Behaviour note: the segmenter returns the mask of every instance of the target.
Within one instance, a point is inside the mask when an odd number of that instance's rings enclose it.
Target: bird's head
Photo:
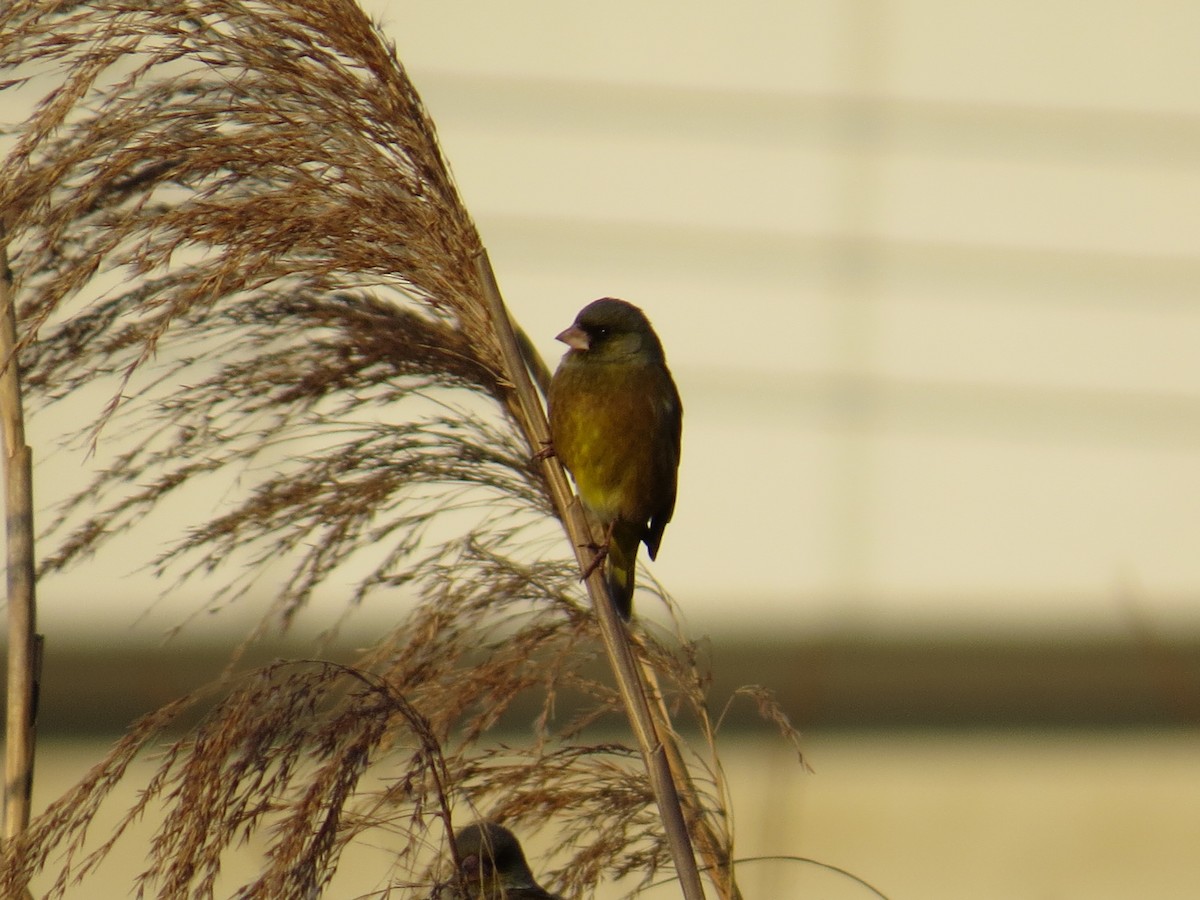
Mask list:
[[[647,355],[657,361],[662,359],[663,351],[659,340],[645,315],[638,307],[619,299],[605,298],[593,302],[582,309],[571,326],[558,335],[556,339],[565,343],[576,353],[597,361],[616,360],[641,355]]]
[[[493,822],[479,822],[459,830],[455,836],[455,844],[462,880],[473,890],[480,890],[478,896],[490,898],[502,896],[503,892],[511,889],[537,887],[519,842],[509,830]]]

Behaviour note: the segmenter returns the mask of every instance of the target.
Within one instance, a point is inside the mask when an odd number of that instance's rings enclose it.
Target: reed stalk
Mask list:
[[[320,590],[343,584],[347,611],[382,602],[396,623],[342,668],[312,662],[236,672],[139,720],[92,772],[7,844],[0,865],[0,894],[8,896],[54,865],[53,898],[91,874],[130,826],[155,808],[155,833],[135,890],[165,896],[211,896],[226,855],[252,834],[265,842],[262,868],[238,896],[307,896],[334,881],[343,849],[360,840],[385,848],[405,890],[444,882],[445,834],[469,816],[494,818],[521,831],[548,826],[556,841],[540,873],[560,892],[585,896],[601,879],[636,877],[644,887],[672,864],[688,900],[705,897],[694,848],[722,900],[739,900],[729,863],[733,841],[727,795],[692,781],[668,708],[698,721],[708,760],[716,760],[716,737],[693,641],[622,624],[596,571],[581,592],[577,574],[593,557],[588,525],[557,460],[532,461],[550,438],[530,369],[544,390],[549,371],[508,316],[479,235],[450,175],[431,119],[393,48],[351,0],[101,0],[87,4],[14,0],[0,10],[0,88],[23,83],[26,72],[55,73],[4,163],[0,207],[13,213],[8,237],[20,263],[18,333],[8,293],[7,377],[36,412],[107,386],[109,401],[72,417],[74,446],[95,453],[96,475],[85,488],[51,506],[42,573],[86,562],[159,512],[187,515],[183,528],[146,564],[173,588],[205,577],[207,609],[265,598],[261,630],[290,627]],[[155,748],[161,761],[134,804],[96,849],[86,841],[95,815],[139,754]],[[494,737],[519,697],[540,709],[517,747]],[[29,468],[17,403],[4,429],[13,473]],[[628,718],[637,746],[588,740],[587,728]],[[221,484],[222,508],[197,514],[182,498]],[[166,734],[191,709],[201,720],[177,740]],[[389,780],[375,791],[361,781],[367,772]],[[8,520],[32,526],[28,507]],[[602,655],[614,676],[593,674]]]
[[[593,566],[596,544],[583,510],[569,485],[561,463],[552,455],[546,455],[541,461],[558,515],[572,544],[581,570],[591,572],[585,583],[598,621],[608,659],[654,792],[686,900],[703,900],[704,893],[667,748],[675,743],[667,722],[655,723],[639,665],[630,647],[628,634],[608,592],[601,567]],[[477,270],[492,317],[520,412],[520,421],[532,448],[550,447],[550,433],[545,413],[505,307],[486,250],[480,250],[477,259]]]
[[[8,634],[4,840],[11,841],[25,830],[30,820],[36,737],[36,707],[41,664],[41,641],[36,629],[32,465],[30,448],[26,443],[20,379],[13,279],[7,252],[7,227],[0,217],[0,391],[0,428],[3,434],[5,495]]]

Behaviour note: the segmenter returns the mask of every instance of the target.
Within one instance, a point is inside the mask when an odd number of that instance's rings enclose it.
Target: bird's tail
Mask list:
[[[644,529],[626,522],[619,521],[614,524],[608,547],[606,577],[608,588],[617,610],[626,622],[630,619],[632,611],[632,602],[635,580],[636,558],[639,544],[642,539]]]

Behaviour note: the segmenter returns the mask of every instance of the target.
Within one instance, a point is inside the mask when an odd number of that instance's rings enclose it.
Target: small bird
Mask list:
[[[607,562],[606,581],[615,606],[626,621],[631,617],[637,547],[643,541],[652,560],[656,558],[663,532],[674,511],[681,444],[682,408],[680,397],[667,366],[661,343],[642,310],[620,299],[606,298],[594,301],[580,311],[573,324],[556,337],[569,347],[550,383],[548,401],[552,449],[573,477],[583,505],[605,530],[605,543],[598,549]]]
[[[539,887],[534,879],[519,842],[511,831],[493,822],[486,821],[473,824],[458,831],[455,836],[455,847],[460,866],[461,881],[470,890],[465,900],[563,900]]]

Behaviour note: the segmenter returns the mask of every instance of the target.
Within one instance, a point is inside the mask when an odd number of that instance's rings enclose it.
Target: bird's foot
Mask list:
[[[600,545],[592,544],[587,545],[595,554],[590,562],[584,569],[581,575],[581,581],[586,581],[591,575],[594,572],[602,566],[608,554],[609,548],[609,544],[607,540],[605,543]]]
[[[537,451],[532,457],[532,462],[538,462],[543,461],[555,455],[555,450],[552,442],[547,441],[541,450]]]

